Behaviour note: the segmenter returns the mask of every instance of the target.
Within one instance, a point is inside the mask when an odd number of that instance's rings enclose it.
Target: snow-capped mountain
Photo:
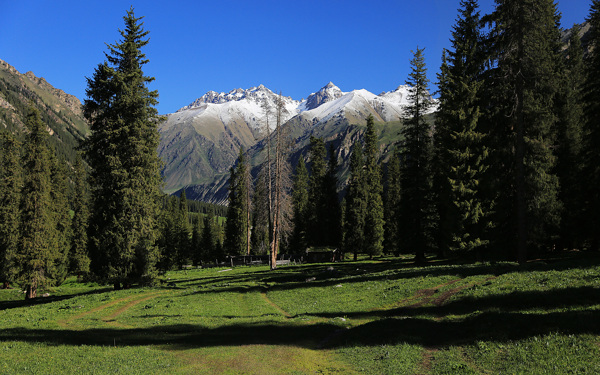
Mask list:
[[[196,118],[204,118],[208,121],[214,122],[216,120],[226,123],[234,122],[242,120],[248,124],[252,130],[257,130],[265,126],[267,112],[271,114],[269,120],[271,129],[275,127],[275,122],[273,121],[276,105],[277,95],[263,85],[244,90],[240,88],[232,90],[228,93],[218,93],[211,90],[190,104],[178,110],[174,115],[182,119],[191,117]],[[301,102],[288,97],[283,97],[283,105],[282,121],[285,122],[294,116],[298,114]]]
[[[337,99],[343,96],[345,93],[343,92],[336,86],[330,81],[328,84],[315,93],[313,93],[308,96],[304,106],[300,110],[312,110],[326,103]]]
[[[274,130],[276,123],[275,118],[278,95],[262,85],[248,89],[236,89],[226,93],[209,92],[174,113],[167,115],[167,120],[159,125],[161,136],[159,154],[164,163],[163,174],[167,193],[189,185],[198,185],[199,196],[206,200],[221,201],[226,194],[225,184],[229,169],[235,162],[241,146],[248,150],[260,143],[266,134],[262,132],[268,119],[269,127]],[[395,90],[376,95],[364,89],[345,92],[330,82],[325,86],[302,101],[283,96],[282,124],[289,124],[289,128],[299,140],[298,147],[313,135],[321,137],[344,133],[345,142],[354,142],[355,131],[348,130],[348,126],[364,124],[366,117],[372,114],[376,122],[385,123],[395,122],[403,118],[411,87],[401,85]]]

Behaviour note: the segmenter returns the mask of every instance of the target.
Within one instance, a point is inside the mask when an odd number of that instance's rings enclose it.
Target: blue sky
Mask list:
[[[104,60],[105,43],[115,43],[119,38],[118,29],[123,27],[123,16],[132,4],[137,16],[144,16],[145,29],[150,31],[150,42],[145,51],[150,61],[145,68],[145,73],[157,79],[150,87],[159,91],[159,112],[164,114],[176,111],[210,90],[227,92],[235,88],[248,88],[263,84],[272,90],[297,99],[304,98],[331,81],[345,91],[364,88],[376,94],[394,89],[405,81],[409,72],[409,62],[416,47],[424,47],[429,79],[433,82],[440,65],[442,49],[449,46],[450,30],[456,19],[460,0],[315,0],[240,1],[228,0],[196,1],[104,0],[100,1],[44,0],[22,1],[0,0],[0,57],[23,73],[29,71],[45,78],[53,85],[84,100],[87,77],[91,77],[95,67]],[[559,0],[558,6],[563,15],[563,28],[582,22],[588,15],[591,0]],[[480,0],[481,13],[490,13],[493,7],[494,0]]]

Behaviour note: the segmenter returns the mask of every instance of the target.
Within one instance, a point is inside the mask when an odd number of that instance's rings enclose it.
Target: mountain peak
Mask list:
[[[341,97],[345,94],[335,85],[330,81],[329,83],[319,90],[319,91],[308,96],[305,107],[306,107],[306,110],[311,110],[316,108],[320,106],[325,103],[335,100]]]

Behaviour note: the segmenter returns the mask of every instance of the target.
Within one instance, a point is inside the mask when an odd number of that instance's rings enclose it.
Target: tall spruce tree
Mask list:
[[[191,229],[190,226],[188,209],[185,189],[183,189],[178,199],[176,233],[176,264],[180,269],[191,261],[191,248],[190,233]]]
[[[229,191],[229,200],[224,247],[226,252],[230,255],[240,255],[247,254],[248,244],[248,230],[249,226],[248,217],[248,211],[249,207],[248,200],[248,178],[249,168],[246,161],[243,148],[240,148],[237,164],[230,168]]]
[[[378,151],[378,143],[373,116],[369,115],[367,119],[367,126],[365,134],[365,140],[364,165],[366,189],[366,205],[367,209],[365,218],[364,237],[365,242],[364,247],[364,251],[369,255],[370,259],[381,254],[383,250],[384,222],[384,213],[382,196],[383,190],[381,179],[381,175],[377,157]]]
[[[90,180],[93,210],[90,229],[90,240],[92,259],[92,268],[97,275],[113,283],[116,289],[134,282],[149,283],[156,277],[156,263],[158,259],[158,250],[156,244],[160,197],[160,160],[157,154],[159,139],[157,128],[157,92],[149,90],[147,86],[154,78],[145,76],[142,69],[148,61],[141,49],[149,43],[140,18],[136,18],[132,7],[124,18],[125,29],[120,31],[122,41],[108,46],[107,61],[97,67],[92,78],[88,79],[87,98],[84,104],[84,114],[91,127],[91,134],[83,146],[92,171]]]
[[[485,138],[480,121],[481,115],[480,98],[485,66],[485,58],[478,2],[474,0],[464,0],[460,2],[459,16],[452,32],[452,49],[444,59],[440,75],[440,108],[436,118],[435,144],[436,148],[435,176],[439,218],[438,228],[440,232],[438,245],[442,254],[452,251],[472,252],[479,249],[488,242],[483,231],[488,227],[490,208],[480,188],[482,181],[488,168],[488,148],[485,144]]]
[[[431,126],[425,116],[431,106],[431,102],[428,90],[427,70],[423,53],[424,49],[417,49],[411,62],[411,72],[406,83],[411,87],[408,99],[410,103],[408,107],[403,129],[404,141],[404,146],[402,150],[401,195],[400,205],[402,246],[405,252],[415,252],[415,262],[425,262],[425,251],[431,247],[431,229],[433,225],[432,178],[432,159],[433,149],[431,131]]]
[[[384,252],[399,255],[401,238],[400,235],[400,221],[399,210],[401,195],[401,186],[400,182],[401,176],[401,171],[400,154],[396,150],[391,156],[387,165],[386,182],[384,193],[384,220],[385,224],[384,231]]]
[[[204,218],[204,222],[201,240],[201,258],[203,262],[214,262],[219,255],[217,248],[217,240],[216,227],[214,211],[211,207],[208,213]]]
[[[73,208],[72,231],[72,237],[70,255],[70,272],[78,276],[78,280],[89,272],[90,261],[88,253],[88,239],[87,235],[89,216],[89,205],[87,179],[87,174],[84,168],[81,157],[77,155],[74,171],[74,194],[72,208]]]
[[[491,17],[493,24],[492,35],[493,68],[486,86],[494,89],[488,107],[492,109],[490,121],[492,128],[495,153],[493,161],[493,174],[498,178],[495,190],[499,193],[496,202],[497,243],[507,249],[516,249],[516,257],[520,264],[527,261],[529,247],[542,248],[551,245],[559,224],[561,207],[558,198],[558,180],[554,172],[555,159],[552,150],[555,143],[556,117],[555,97],[558,89],[559,49],[560,38],[556,5],[552,0],[496,0],[496,8]]]
[[[293,201],[293,232],[291,242],[291,247],[294,252],[299,254],[305,251],[308,246],[309,226],[309,178],[304,159],[301,155],[300,157],[295,171],[292,197]]]
[[[66,163],[65,159],[60,159],[52,152],[50,152],[51,189],[50,193],[51,199],[52,220],[55,226],[52,244],[53,248],[52,252],[55,257],[50,266],[46,271],[48,275],[53,281],[53,283],[58,285],[62,284],[68,275],[72,232],[72,227],[70,211],[70,207],[67,195],[69,194],[70,187],[67,180]]]
[[[19,244],[20,206],[21,200],[22,178],[22,170],[20,156],[20,143],[13,134],[7,131],[0,131],[0,164],[3,166],[0,169],[0,282],[3,289],[9,288],[11,283],[16,282],[18,271],[18,265],[16,260]]]
[[[256,181],[256,184],[252,198],[252,208],[253,212],[252,221],[251,246],[253,254],[267,254],[268,252],[270,240],[270,219],[269,215],[270,213],[269,204],[270,200],[269,196],[268,177],[268,169],[265,164],[259,171]]]
[[[564,204],[561,217],[560,248],[581,248],[583,241],[583,230],[586,222],[582,214],[585,210],[583,187],[582,181],[584,181],[583,169],[584,119],[584,105],[583,88],[585,76],[583,56],[583,49],[580,37],[580,26],[575,24],[571,30],[568,46],[564,53],[564,70],[561,76],[562,83],[559,88],[558,99],[559,123],[557,136],[556,153],[557,158],[556,171],[560,184],[559,200]]]
[[[309,234],[308,241],[308,246],[323,246],[327,245],[327,228],[322,224],[329,208],[326,204],[324,187],[327,170],[326,161],[326,153],[327,153],[323,139],[311,136],[310,141],[310,166],[311,171],[309,181],[309,205],[307,222],[309,226],[308,229]]]
[[[343,249],[344,253],[351,252],[355,261],[358,259],[358,255],[363,249],[365,245],[364,229],[367,212],[367,202],[366,181],[364,167],[364,162],[362,148],[361,144],[355,144],[352,150],[350,162],[350,177],[348,183],[348,188],[344,213],[344,233],[343,237],[344,241]]]
[[[342,242],[342,217],[341,208],[337,188],[338,181],[337,177],[338,167],[338,160],[333,143],[330,143],[328,165],[327,172],[324,178],[323,190],[324,200],[324,207],[329,208],[324,212],[323,223],[324,227],[327,228],[325,244],[333,248],[340,249]]]
[[[600,0],[593,0],[587,20],[591,26],[590,44],[592,48],[586,66],[584,90],[585,104],[584,112],[585,116],[585,133],[586,139],[584,151],[584,170],[585,186],[584,190],[586,226],[586,237],[590,242],[590,247],[594,250],[600,249],[600,234],[598,230],[600,226],[600,192],[598,188],[600,184],[600,140]]]
[[[195,267],[201,264],[202,258],[202,254],[201,250],[202,246],[202,237],[204,222],[200,214],[198,214],[196,219],[193,224],[191,241],[190,248],[191,246],[190,252],[192,263]]]
[[[24,175],[21,205],[20,242],[17,260],[19,267],[19,274],[20,284],[26,288],[25,299],[36,298],[38,288],[50,285],[52,281],[47,272],[53,268],[53,262],[57,258],[55,242],[56,238],[56,225],[54,213],[52,209],[50,152],[47,141],[48,134],[45,127],[42,123],[38,112],[35,108],[31,108],[26,121],[29,132],[24,147],[23,163]]]

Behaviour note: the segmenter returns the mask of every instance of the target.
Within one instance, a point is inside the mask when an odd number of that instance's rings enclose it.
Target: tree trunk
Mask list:
[[[37,289],[35,285],[29,285],[27,288],[25,298],[27,300],[36,298],[37,294]]]

